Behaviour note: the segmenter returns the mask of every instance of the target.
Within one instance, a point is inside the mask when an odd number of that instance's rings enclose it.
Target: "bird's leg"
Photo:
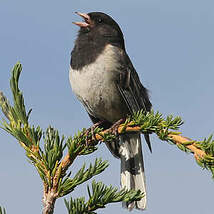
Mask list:
[[[100,127],[100,125],[102,125],[105,121],[102,120],[94,124],[91,128],[92,138],[96,141],[97,141],[96,136],[96,134],[94,132],[95,128]]]
[[[88,136],[91,130],[89,127],[85,132],[86,140],[85,138],[86,146],[89,146],[89,137]]]
[[[98,127],[104,123],[106,121],[102,120],[94,124],[93,125],[91,128],[94,129],[97,127]]]
[[[125,119],[123,118],[119,120],[111,126],[110,130],[111,130],[113,134],[117,137],[119,136],[118,129],[122,122],[123,124],[125,121]]]
[[[99,126],[105,122],[106,121],[100,121],[94,124],[92,125],[94,126],[92,126],[86,130],[85,134],[86,136],[86,146],[90,145],[88,144],[89,140],[89,137],[88,136],[91,131],[91,140],[92,138],[96,141],[97,141],[96,136],[94,132],[95,128],[99,127]]]

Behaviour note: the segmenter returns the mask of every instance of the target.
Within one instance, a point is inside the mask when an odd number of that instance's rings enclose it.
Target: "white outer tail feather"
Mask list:
[[[146,187],[145,180],[144,167],[142,150],[141,145],[141,139],[140,134],[126,134],[120,136],[120,148],[119,150],[121,162],[121,188],[124,188],[128,190],[132,189],[137,190],[141,189],[140,190],[144,193],[144,197],[139,201],[138,201],[128,204],[125,202],[123,202],[123,207],[127,208],[131,211],[134,207],[138,209],[143,210],[146,208]]]

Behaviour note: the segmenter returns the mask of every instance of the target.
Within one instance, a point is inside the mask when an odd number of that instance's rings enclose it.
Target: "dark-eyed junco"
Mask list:
[[[139,110],[150,111],[151,105],[146,88],[141,83],[137,73],[125,49],[123,34],[118,24],[109,16],[100,12],[92,12],[87,14],[76,12],[85,20],[82,22],[73,22],[80,27],[80,29],[75,44],[74,48],[71,54],[70,71],[69,77],[73,92],[84,106],[94,124],[103,120],[105,126],[110,126],[121,118],[125,118],[134,112]],[[112,154],[116,157],[121,159],[121,188],[140,190],[145,193],[145,197],[139,201],[128,204],[123,202],[123,205],[130,210],[135,207],[142,210],[146,208],[146,196],[144,168],[140,134],[138,133],[120,135],[120,140],[107,145]],[[148,134],[144,136],[150,149],[151,147]]]

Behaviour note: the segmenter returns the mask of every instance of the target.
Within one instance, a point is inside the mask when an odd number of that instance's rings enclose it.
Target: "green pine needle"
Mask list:
[[[103,161],[100,159],[96,159],[93,165],[91,163],[88,168],[89,169],[85,169],[86,165],[84,164],[82,167],[76,174],[73,178],[71,178],[68,176],[65,178],[64,179],[59,187],[58,194],[61,197],[73,191],[75,187],[85,182],[95,176],[103,172],[108,166],[109,165],[107,161]]]
[[[72,214],[76,213],[81,214],[92,214],[96,213],[94,211],[100,208],[105,208],[107,204],[125,201],[126,202],[131,202],[139,200],[144,196],[140,191],[129,190],[124,190],[118,191],[117,188],[113,188],[111,185],[107,186],[105,185],[101,182],[92,181],[91,188],[89,186],[87,187],[88,191],[89,200],[86,202],[84,197],[75,199],[72,199],[71,197],[70,201],[65,200],[65,204],[68,212],[68,214]]]

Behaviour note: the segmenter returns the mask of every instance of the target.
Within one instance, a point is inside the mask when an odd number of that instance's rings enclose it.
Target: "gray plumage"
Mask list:
[[[121,162],[121,188],[125,188],[129,190],[132,189],[138,190],[139,188],[143,193],[144,191],[145,196],[141,200],[134,203],[128,204],[124,202],[123,206],[131,210],[135,207],[142,210],[146,208],[146,185],[145,180],[144,167],[143,156],[141,146],[141,141],[140,134],[128,134],[120,136],[120,146],[119,150]]]
[[[142,85],[136,72],[125,50],[125,46],[122,32],[116,22],[106,14],[96,12],[94,13],[84,14],[78,13],[85,19],[85,23],[74,23],[81,27],[71,55],[71,64],[69,76],[73,92],[84,106],[90,117],[94,123],[104,120],[109,127],[118,120],[126,117],[134,112],[139,110],[150,111],[151,105],[146,88]],[[121,159],[121,187],[128,189],[139,189],[146,194],[143,158],[141,147],[141,141],[140,134],[126,134],[120,136],[120,142],[113,142],[107,146],[114,156]],[[123,203],[123,206],[130,210],[135,207],[142,210],[146,208],[146,196],[140,201],[129,204]],[[144,136],[150,149],[151,147],[148,134]]]

